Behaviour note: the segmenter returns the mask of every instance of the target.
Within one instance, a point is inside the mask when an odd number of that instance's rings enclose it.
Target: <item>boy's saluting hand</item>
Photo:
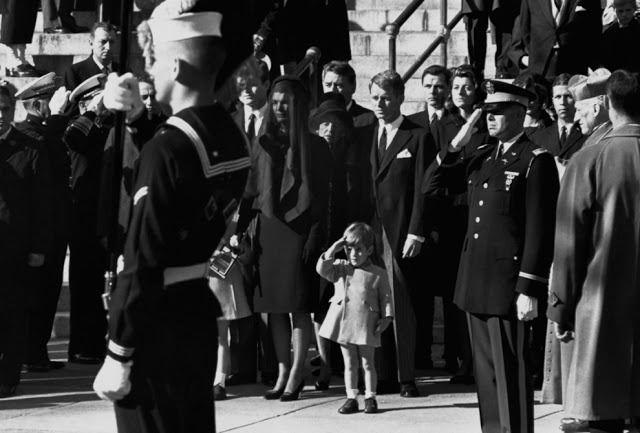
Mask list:
[[[325,256],[327,258],[331,258],[335,257],[335,254],[347,245],[346,239],[347,238],[343,237],[339,239],[326,251]]]

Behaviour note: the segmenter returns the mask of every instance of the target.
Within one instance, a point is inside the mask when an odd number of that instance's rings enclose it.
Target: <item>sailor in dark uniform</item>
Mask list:
[[[69,186],[70,164],[67,150],[62,140],[69,118],[60,115],[68,103],[69,93],[64,87],[56,91],[55,73],[51,73],[31,82],[16,92],[16,98],[21,100],[27,114],[26,120],[16,125],[19,131],[40,143],[47,155],[52,179],[52,207],[51,224],[53,239],[50,251],[44,264],[41,268],[32,269],[33,293],[33,303],[28,313],[29,319],[26,356],[25,361],[29,372],[43,372],[64,367],[64,363],[50,360],[47,351],[47,344],[50,338],[56,313],[58,300],[63,282],[63,270],[66,257],[70,225],[71,194]]]
[[[559,188],[558,176],[553,156],[530,141],[523,132],[523,124],[528,104],[535,95],[519,87],[499,81],[489,80],[482,84],[488,95],[483,110],[478,109],[427,172],[428,194],[435,195],[443,193],[457,194],[467,191],[469,199],[469,223],[460,263],[454,301],[468,316],[472,344],[482,429],[484,433],[513,432],[525,433],[533,432],[533,393],[529,372],[527,346],[528,337],[525,322],[537,317],[537,299],[545,299],[553,250],[556,202]],[[482,111],[486,112],[488,131],[498,142],[481,146],[467,158],[462,157],[460,151],[468,142]]]
[[[217,318],[221,309],[207,281],[208,262],[225,231],[226,219],[234,214],[244,189],[250,165],[247,141],[223,106],[215,102],[213,83],[219,80],[225,49],[221,34],[222,13],[184,8],[179,2],[166,0],[139,29],[146,39],[145,54],[150,73],[154,79],[158,101],[174,113],[142,148],[133,177],[134,191],[131,215],[124,252],[124,267],[111,298],[108,354],[93,387],[101,398],[115,402],[116,419],[119,432],[215,432],[213,388],[217,351]],[[107,84],[105,102],[109,109],[126,111],[132,131],[146,118],[137,81],[130,73],[119,77],[112,73]],[[251,41],[249,31],[246,38],[246,55],[250,55]],[[236,47],[242,51],[243,46],[237,40]],[[233,18],[225,15],[225,23]]]

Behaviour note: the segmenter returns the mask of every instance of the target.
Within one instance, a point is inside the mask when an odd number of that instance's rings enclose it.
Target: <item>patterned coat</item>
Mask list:
[[[386,271],[379,267],[371,264],[358,268],[354,268],[345,260],[326,259],[324,255],[319,258],[316,268],[317,272],[324,278],[335,284],[335,294],[330,300],[331,305],[319,333],[323,337],[342,344],[346,343],[380,347],[380,334],[373,334],[379,318],[393,316],[391,291]]]

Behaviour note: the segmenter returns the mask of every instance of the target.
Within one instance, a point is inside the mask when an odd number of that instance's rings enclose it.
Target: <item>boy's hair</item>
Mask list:
[[[346,239],[348,245],[354,245],[360,242],[367,248],[373,247],[374,243],[374,236],[373,231],[371,227],[365,223],[360,222],[356,222],[349,225],[345,231],[344,236]]]

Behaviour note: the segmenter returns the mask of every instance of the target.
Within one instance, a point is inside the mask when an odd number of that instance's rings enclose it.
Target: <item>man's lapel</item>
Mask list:
[[[371,128],[373,131],[371,138],[372,142],[370,156],[370,161],[372,169],[372,173],[374,180],[377,176],[379,168],[378,153],[378,140],[379,122],[376,122]]]
[[[578,125],[574,125],[571,130],[571,132],[568,137],[564,147],[563,146],[557,154],[560,157],[564,157],[570,150],[574,146],[578,143],[583,136]]]
[[[406,129],[405,124],[406,120],[403,121],[395,135],[392,141],[385,152],[384,157],[380,165],[379,171],[377,172],[377,176],[381,175],[396,157],[399,152],[405,147],[412,135],[410,130]]]
[[[551,22],[555,23],[555,18],[554,18],[552,9],[551,5],[551,1],[554,1],[552,0],[539,0],[539,3],[543,12],[548,20]]]

